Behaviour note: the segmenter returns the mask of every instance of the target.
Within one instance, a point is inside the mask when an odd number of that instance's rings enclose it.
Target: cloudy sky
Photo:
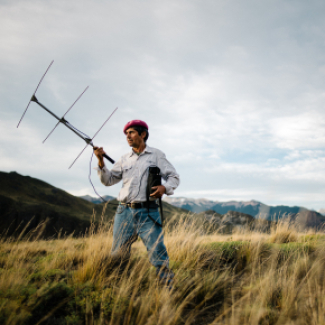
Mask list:
[[[86,150],[70,171],[68,167],[84,147],[84,142],[61,124],[44,145],[42,142],[57,121],[33,102],[19,128],[17,124],[39,80],[52,60],[53,64],[37,93],[38,100],[61,117],[88,84],[89,89],[66,117],[68,121],[86,133],[92,136],[116,106],[120,108],[93,142],[103,147],[114,160],[129,150],[122,131],[124,124],[131,119],[144,119],[149,125],[150,137],[147,143],[164,151],[181,176],[181,184],[174,196],[212,199],[217,201],[254,199],[270,205],[297,205],[318,210],[325,206],[325,1],[320,1],[198,0],[149,1],[145,0],[46,1],[36,0],[0,0],[0,129],[0,171],[12,171],[38,178],[76,195],[94,194],[88,178],[91,149]],[[93,171],[92,178],[97,189],[103,195],[117,195],[120,185],[109,188],[102,187]]]

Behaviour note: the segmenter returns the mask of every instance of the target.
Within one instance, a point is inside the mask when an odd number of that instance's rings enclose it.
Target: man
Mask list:
[[[170,283],[174,275],[169,268],[169,259],[166,248],[163,241],[162,222],[156,201],[165,194],[172,195],[179,184],[179,176],[174,168],[166,158],[165,154],[159,150],[148,146],[146,142],[149,136],[148,125],[144,122],[140,120],[134,120],[127,123],[123,129],[129,146],[132,147],[132,151],[124,155],[116,162],[111,170],[107,169],[104,163],[103,156],[104,152],[103,148],[94,147],[94,152],[98,159],[98,174],[102,183],[107,186],[113,185],[123,180],[122,188],[118,196],[119,205],[116,212],[114,220],[113,235],[112,256],[120,258],[128,258],[129,256],[132,243],[140,236],[148,251],[150,261],[156,268],[157,275],[166,283]],[[150,201],[147,200],[147,184],[149,167],[159,167],[160,173],[166,184],[152,187],[153,192],[150,196]]]

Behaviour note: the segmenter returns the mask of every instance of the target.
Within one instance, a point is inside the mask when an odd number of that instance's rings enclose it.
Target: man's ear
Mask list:
[[[141,138],[144,139],[146,136],[146,132],[144,130],[141,134]]]

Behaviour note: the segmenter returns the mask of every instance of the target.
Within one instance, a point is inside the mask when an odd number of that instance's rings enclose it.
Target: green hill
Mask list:
[[[6,236],[20,233],[25,226],[29,223],[26,232],[30,231],[42,222],[47,220],[43,233],[43,237],[58,236],[59,233],[68,235],[73,233],[76,236],[84,234],[90,226],[93,213],[97,224],[100,221],[104,205],[102,204],[95,204],[74,196],[41,180],[33,178],[29,176],[23,176],[15,172],[6,173],[0,171],[0,233]],[[112,220],[115,213],[117,201],[113,199],[107,206],[103,218],[105,222]],[[167,220],[173,214],[183,212],[183,210],[164,203],[164,209]]]

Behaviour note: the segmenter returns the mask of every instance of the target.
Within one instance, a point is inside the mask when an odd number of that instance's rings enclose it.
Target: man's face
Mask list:
[[[142,132],[141,137],[138,133],[138,132],[131,127],[132,128],[127,129],[126,132],[126,138],[128,143],[130,147],[137,148],[139,148],[142,143],[144,143],[144,139],[146,135],[146,132]]]

